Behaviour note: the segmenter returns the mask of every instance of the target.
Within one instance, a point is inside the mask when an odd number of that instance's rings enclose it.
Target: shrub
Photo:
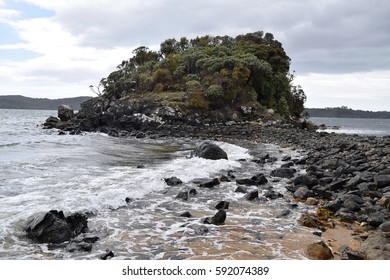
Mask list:
[[[167,69],[163,69],[159,68],[153,73],[152,78],[155,83],[163,83],[170,82],[172,78],[170,71]]]
[[[196,92],[192,94],[191,93],[191,97],[189,101],[189,107],[197,109],[208,109],[209,107],[209,103],[207,100],[206,101],[202,92]]]
[[[186,90],[190,93],[201,92],[202,90],[202,86],[200,82],[195,80],[191,80],[187,82],[186,83]]]

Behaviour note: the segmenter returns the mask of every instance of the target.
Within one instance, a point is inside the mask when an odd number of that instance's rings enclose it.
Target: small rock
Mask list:
[[[110,259],[114,257],[114,253],[112,251],[108,250],[105,252],[107,253],[101,256],[100,255],[100,259],[105,260]]]
[[[185,201],[189,200],[188,199],[188,192],[186,191],[181,191],[183,192],[179,192],[176,197],[176,199],[181,199]]]
[[[213,217],[209,218],[209,217],[204,219],[203,222],[206,224],[222,225],[225,221],[226,219],[226,212],[223,210],[219,210]]]
[[[322,241],[315,243],[309,245],[307,249],[307,253],[309,258],[311,259],[320,260],[326,260],[334,258],[334,256],[330,248]]]
[[[294,179],[294,185],[300,185],[308,187],[309,189],[314,186],[318,184],[317,180],[307,175],[300,175]]]
[[[251,201],[258,198],[259,194],[258,190],[253,190],[255,191],[252,191],[246,194],[244,197],[246,200]]]
[[[272,200],[279,198],[281,198],[284,196],[281,193],[273,191],[274,190],[269,190],[265,192],[264,197],[265,197]]]
[[[295,173],[296,173],[296,170],[291,168],[279,168],[272,171],[271,172],[271,176],[276,177],[282,178],[286,178],[288,179],[293,178]]]
[[[282,157],[281,161],[287,161],[291,160],[291,156],[287,155],[286,155]]]
[[[343,255],[344,257],[346,254],[346,259],[349,260],[364,260],[364,255],[361,253],[348,248],[348,249],[345,250],[340,258],[343,259]]]
[[[192,216],[192,214],[188,211],[185,212],[181,214],[180,213],[180,217],[182,217],[191,218]]]
[[[389,186],[390,186],[390,175],[375,175],[374,178],[374,182],[377,186],[379,188],[383,188]]]
[[[305,202],[306,205],[317,205],[319,201],[318,200],[318,199],[312,197],[308,197]]]
[[[215,207],[216,209],[221,210],[225,210],[229,209],[229,202],[225,201],[220,201]]]
[[[182,182],[179,178],[175,177],[169,177],[171,178],[166,178],[164,179],[167,185],[170,186],[176,186],[182,184]]]
[[[200,235],[204,235],[208,233],[209,231],[209,229],[205,226],[203,225],[201,226],[195,230],[195,234]]]
[[[190,189],[189,194],[192,195],[197,195],[197,193],[198,193],[196,189]]]
[[[218,178],[216,178],[211,181],[203,183],[200,184],[199,187],[204,188],[214,188],[212,187],[216,186],[220,184],[220,182]]]
[[[144,132],[139,132],[136,136],[136,138],[141,139],[141,138],[145,138],[146,136]]]
[[[384,232],[390,232],[390,221],[387,221],[383,223],[379,226],[379,230],[380,229]]]
[[[294,197],[303,200],[309,198],[307,197],[312,197],[314,195],[313,192],[306,187],[304,186],[300,187],[294,192]]]
[[[387,193],[383,195],[379,201],[379,203],[383,208],[388,209],[390,210],[390,193]]]
[[[291,212],[291,210],[287,209],[285,209],[280,212],[276,214],[276,218],[282,218],[288,216]]]
[[[242,193],[247,193],[247,189],[241,186],[238,186],[235,190],[235,192]]]

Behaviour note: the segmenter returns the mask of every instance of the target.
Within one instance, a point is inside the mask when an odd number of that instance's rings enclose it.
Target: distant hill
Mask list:
[[[92,97],[85,96],[70,98],[57,99],[37,98],[32,98],[26,97],[19,95],[6,95],[4,96],[0,96],[0,109],[20,109],[53,110],[57,110],[58,106],[63,105],[69,105],[73,107],[73,109],[77,111],[80,110],[80,104],[85,101]]]
[[[350,109],[346,107],[337,107],[335,108],[326,108],[322,109],[310,108],[306,108],[305,110],[309,115],[311,117],[321,117],[344,118],[361,118],[382,119],[390,119],[390,112],[386,111],[377,111],[379,112],[370,111],[356,110]]]

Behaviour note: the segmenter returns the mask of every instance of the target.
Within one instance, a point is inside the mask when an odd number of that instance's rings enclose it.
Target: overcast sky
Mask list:
[[[193,37],[207,35],[227,35],[232,36],[261,30],[273,33],[276,39],[281,42],[292,61],[291,70],[295,70],[297,77],[295,83],[301,85],[308,98],[306,106],[319,108],[341,106],[359,109],[390,111],[390,1],[384,0],[201,0],[194,1],[167,0],[0,0],[0,95],[20,94],[31,97],[59,98],[93,94],[89,89],[89,84],[97,85],[102,77],[106,77],[121,61],[130,57],[132,50],[141,45],[156,49],[167,38]]]

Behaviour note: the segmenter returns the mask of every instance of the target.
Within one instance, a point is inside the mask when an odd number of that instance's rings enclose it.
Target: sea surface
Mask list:
[[[305,243],[318,240],[311,230],[298,225],[299,212],[312,210],[309,206],[300,206],[291,210],[291,203],[284,187],[285,179],[270,179],[270,187],[286,196],[282,199],[271,200],[257,203],[244,200],[242,194],[234,192],[237,186],[234,181],[222,183],[213,189],[199,189],[194,179],[201,178],[211,179],[232,171],[242,177],[264,172],[268,178],[270,171],[282,164],[281,158],[287,154],[294,159],[303,156],[297,151],[284,150],[272,145],[258,145],[249,149],[222,142],[214,142],[227,152],[229,159],[213,161],[199,158],[191,158],[190,154],[199,142],[188,139],[171,139],[159,140],[128,138],[115,138],[99,133],[88,133],[80,135],[59,135],[58,130],[44,130],[41,124],[51,115],[56,115],[56,111],[12,110],[1,109],[0,117],[0,259],[98,259],[108,250],[114,253],[116,259],[305,259]],[[69,243],[58,246],[34,243],[25,236],[26,223],[32,216],[50,210],[62,210],[66,215],[75,212],[89,213],[88,225],[91,232],[99,237],[91,252],[69,250]],[[204,225],[202,219],[216,214],[215,205],[222,200],[230,201],[226,223],[222,226]],[[198,189],[198,193],[185,201],[175,198],[178,192],[192,188]],[[277,160],[262,166],[251,159],[266,154]],[[173,176],[180,178],[184,184],[176,187],[168,187],[163,179]],[[190,211],[192,218],[179,217],[184,211]],[[260,195],[267,190],[259,189]],[[125,202],[125,198],[130,198],[130,203]]]
[[[310,120],[314,123],[318,125],[325,124],[328,128],[324,131],[332,133],[331,132],[347,134],[369,135],[376,136],[386,136],[390,135],[390,119],[378,119],[356,118],[329,118],[311,117]]]

